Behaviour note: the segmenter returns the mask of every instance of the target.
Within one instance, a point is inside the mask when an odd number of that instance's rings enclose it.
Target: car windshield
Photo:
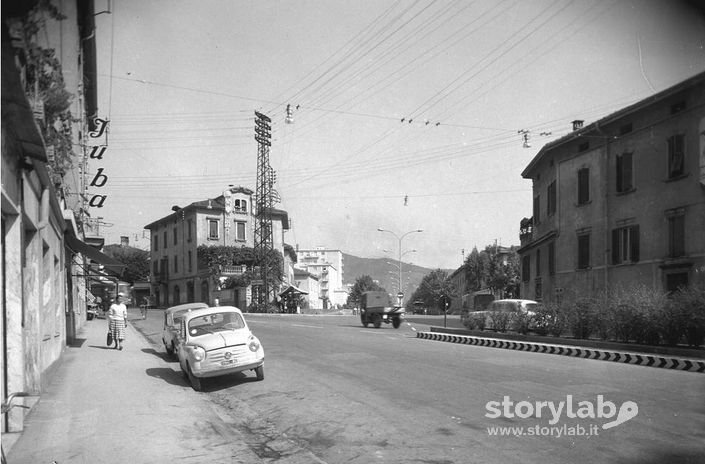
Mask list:
[[[235,330],[245,328],[245,323],[240,314],[233,312],[223,312],[221,313],[215,313],[193,318],[189,321],[188,328],[189,333],[193,336],[197,336],[223,330]]]
[[[525,306],[527,311],[536,312],[536,311],[538,307],[538,303],[527,303]]]

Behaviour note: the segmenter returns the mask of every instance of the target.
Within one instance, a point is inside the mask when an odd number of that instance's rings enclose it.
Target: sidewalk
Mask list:
[[[129,324],[123,352],[106,347],[107,320],[95,319],[86,324],[75,347],[67,347],[50,383],[26,418],[25,429],[13,445],[13,437],[3,435],[3,445],[10,464],[25,463],[123,463],[135,464],[157,462],[201,463],[205,462],[256,463],[261,461],[245,443],[241,434],[229,419],[228,412],[209,401],[207,396],[193,391],[183,377],[177,362],[167,361],[162,354],[162,349],[154,347]]]

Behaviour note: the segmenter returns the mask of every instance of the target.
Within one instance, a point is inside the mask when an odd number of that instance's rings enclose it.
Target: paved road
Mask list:
[[[400,463],[539,462],[543,463],[588,462],[632,463],[701,462],[705,459],[705,375],[597,361],[420,340],[407,324],[396,330],[390,327],[363,329],[354,316],[288,316],[246,315],[254,332],[261,338],[266,351],[265,382],[254,382],[250,374],[211,380],[204,386],[213,401],[228,408],[258,455],[276,462],[287,462],[287,456],[300,456],[303,448],[322,463]],[[491,436],[487,429],[493,427],[523,427],[523,436]],[[607,430],[601,427],[616,418],[620,406],[625,414],[637,412],[634,418]],[[559,434],[598,431],[594,436],[555,436]],[[154,336],[159,329],[149,329],[147,323],[134,321]],[[605,411],[605,417],[591,418],[591,412]],[[572,396],[572,418],[566,406]],[[548,433],[554,436],[533,436],[529,433]],[[519,429],[505,429],[505,432],[520,433]],[[487,403],[497,402],[490,411]]]

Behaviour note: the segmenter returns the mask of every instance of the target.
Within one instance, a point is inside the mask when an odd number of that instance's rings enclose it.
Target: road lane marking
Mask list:
[[[324,327],[320,326],[319,326],[300,324],[292,324],[292,326],[297,327],[314,328],[320,329]]]

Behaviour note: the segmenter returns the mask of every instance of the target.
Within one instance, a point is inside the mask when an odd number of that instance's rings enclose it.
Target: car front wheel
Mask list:
[[[258,381],[260,381],[264,379],[264,370],[263,365],[261,365],[256,368],[255,369],[256,377]]]
[[[186,372],[190,383],[192,387],[195,391],[202,391],[202,383],[201,379],[200,379],[194,375],[189,365],[188,362],[186,366],[187,370]]]

